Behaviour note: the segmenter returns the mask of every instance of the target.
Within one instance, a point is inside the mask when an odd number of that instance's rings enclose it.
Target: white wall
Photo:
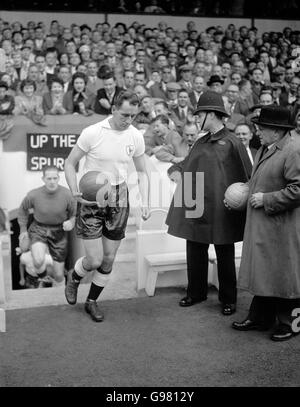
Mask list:
[[[195,21],[199,31],[205,30],[208,27],[214,25],[220,25],[225,28],[231,23],[235,23],[238,27],[242,25],[251,26],[251,19],[230,17],[228,18],[214,18],[175,16],[135,14],[137,15],[125,14],[107,14],[109,24],[113,25],[120,21],[130,26],[135,20],[150,27],[156,27],[159,21],[166,21],[168,25],[175,27],[182,30],[186,28],[186,23],[190,20]],[[24,11],[0,11],[0,17],[8,22],[19,21],[24,24],[31,20],[38,22],[43,20],[48,28],[51,21],[56,19],[63,25],[69,26],[73,23],[82,24],[86,23],[93,27],[96,23],[105,21],[105,14],[98,13],[62,12],[37,12],[33,11],[29,12]],[[299,29],[299,21],[295,20],[279,20],[255,19],[255,25],[260,33],[271,30],[280,31],[287,26],[293,29]]]

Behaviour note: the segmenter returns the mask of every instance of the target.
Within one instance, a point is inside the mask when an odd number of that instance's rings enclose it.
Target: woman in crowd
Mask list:
[[[50,92],[47,93],[43,95],[43,107],[45,114],[59,115],[68,113],[67,112],[67,111],[63,105],[64,91],[63,84],[62,80],[57,77],[53,78],[50,86]]]
[[[36,89],[36,85],[33,81],[25,79],[21,82],[20,87],[20,95],[15,97],[15,104],[14,115],[25,115],[29,117],[33,114],[43,115],[42,101],[42,97],[35,94]]]
[[[59,58],[60,66],[68,66],[69,64],[69,57],[67,53],[62,53]]]
[[[68,113],[73,113],[82,114],[86,116],[93,114],[94,111],[95,95],[89,92],[86,88],[87,81],[87,77],[82,73],[78,72],[73,75],[72,82],[72,90],[66,93],[64,97],[63,103]]]

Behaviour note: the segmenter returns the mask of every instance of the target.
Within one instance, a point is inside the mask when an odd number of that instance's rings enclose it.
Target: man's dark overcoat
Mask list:
[[[168,226],[168,233],[175,236],[200,243],[210,243],[223,245],[241,241],[243,237],[245,218],[245,211],[228,210],[224,204],[224,193],[228,186],[237,182],[247,182],[251,173],[251,164],[244,145],[224,127],[214,135],[206,135],[196,141],[192,149],[182,165],[182,180],[177,187],[169,211],[166,222]],[[204,190],[201,192],[201,186],[197,184],[198,196],[195,207],[190,206],[188,197],[182,199],[182,206],[178,205],[182,196],[182,191],[187,191],[187,195],[192,190],[191,198],[196,199],[196,172],[204,174]],[[196,207],[201,208],[201,199],[204,204],[204,211],[202,216],[193,217],[192,210]],[[192,189],[187,184],[188,173],[192,174]]]

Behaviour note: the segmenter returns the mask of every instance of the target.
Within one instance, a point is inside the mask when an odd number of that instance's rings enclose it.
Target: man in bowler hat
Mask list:
[[[262,145],[255,156],[252,174],[249,184],[250,189],[247,210],[247,215],[238,284],[241,289],[245,289],[254,295],[247,318],[241,322],[233,322],[233,328],[240,331],[259,330],[268,330],[275,326],[270,338],[275,341],[284,341],[290,339],[300,331],[300,178],[300,141],[291,137],[289,131],[293,127],[290,123],[290,113],[288,109],[280,106],[269,105],[262,107],[259,117],[253,118],[252,122],[257,126],[260,139]]]
[[[179,301],[180,306],[187,307],[206,300],[208,288],[208,249],[210,244],[214,244],[217,257],[219,285],[219,299],[222,305],[222,313],[229,316],[236,310],[236,277],[234,247],[234,242],[242,240],[246,213],[229,210],[224,206],[224,193],[228,186],[236,182],[245,182],[249,179],[251,171],[251,164],[244,145],[224,127],[223,119],[228,116],[224,106],[222,95],[212,91],[206,91],[200,97],[194,115],[199,130],[208,133],[196,141],[189,154],[181,165],[182,175],[181,180],[178,184],[167,217],[168,233],[186,240],[188,284],[186,296]]]

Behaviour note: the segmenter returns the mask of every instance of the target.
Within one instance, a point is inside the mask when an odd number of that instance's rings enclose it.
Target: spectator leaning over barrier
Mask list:
[[[153,119],[151,123],[151,131],[150,136],[148,139],[149,132],[144,135],[145,139],[145,143],[147,147],[146,151],[148,151],[149,155],[154,154],[156,158],[162,161],[175,163],[179,162],[183,160],[186,154],[186,150],[185,146],[182,146],[182,138],[179,133],[169,128],[169,120],[167,116],[163,115],[159,115]],[[161,147],[165,147],[162,150]]]
[[[153,100],[150,95],[144,95],[140,100],[139,107],[139,111],[133,122],[133,125],[140,130],[146,130],[156,115],[154,109],[154,104]]]

